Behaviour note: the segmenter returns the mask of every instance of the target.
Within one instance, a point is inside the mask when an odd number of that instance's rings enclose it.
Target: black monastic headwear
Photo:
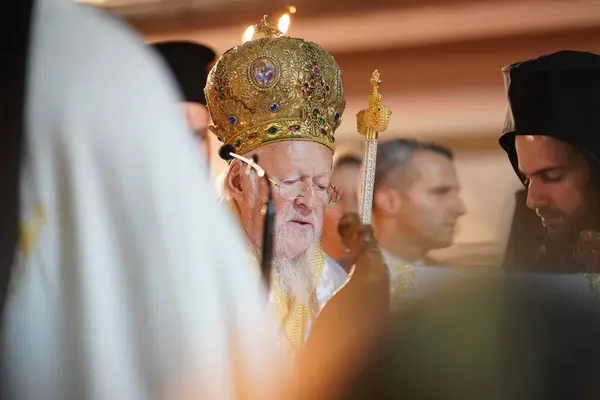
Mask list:
[[[513,167],[521,179],[523,179],[518,169],[518,161],[515,146],[515,135],[540,135],[549,136],[570,143],[583,150],[590,156],[600,162],[600,107],[600,55],[578,51],[564,50],[507,66],[503,70],[509,106],[503,135],[499,139],[500,144],[507,153]]]
[[[178,84],[180,90],[184,96],[185,102],[194,102],[206,105],[206,99],[204,93],[208,72],[208,68],[211,62],[215,60],[216,55],[213,50],[203,45],[197,43],[181,41],[174,42],[164,42],[152,44],[154,48],[160,54],[167,63]]]

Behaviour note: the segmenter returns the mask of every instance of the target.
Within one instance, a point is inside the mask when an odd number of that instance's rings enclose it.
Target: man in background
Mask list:
[[[256,398],[275,398],[262,391],[278,380],[273,365],[275,330],[266,311],[265,295],[243,256],[244,243],[231,217],[218,207],[207,182],[197,178],[207,172],[178,107],[177,98],[166,73],[148,47],[115,18],[68,0],[40,0],[33,13],[22,169],[18,171],[20,198],[20,239],[0,334],[0,398],[20,400],[123,399],[136,400],[161,398],[185,384],[193,384],[199,398],[233,399],[241,392]]]
[[[452,245],[456,226],[459,218],[467,212],[460,194],[460,188],[453,160],[453,154],[450,149],[436,144],[414,140],[397,139],[380,145],[378,153],[375,177],[373,216],[373,228],[377,239],[381,246],[389,269],[392,288],[392,296],[400,295],[423,282],[427,283],[431,276],[438,274],[439,269],[434,261],[428,259],[427,255],[431,250],[445,248]]]
[[[203,150],[207,156],[208,164],[210,163],[210,145],[208,135],[209,115],[206,105],[206,100],[204,92],[209,68],[214,61],[216,56],[214,51],[208,47],[197,43],[183,41],[156,42],[151,46],[160,54],[167,64],[183,96],[183,106],[186,119],[196,135]]]
[[[338,232],[338,224],[344,214],[352,212],[358,212],[358,187],[360,180],[361,159],[351,154],[340,156],[334,163],[334,171],[332,177],[331,183],[341,191],[342,195],[338,203],[327,207],[324,221],[322,243],[323,250],[333,258],[338,260],[347,255]]]

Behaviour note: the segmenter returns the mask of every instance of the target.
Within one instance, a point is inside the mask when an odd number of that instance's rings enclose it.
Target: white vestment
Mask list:
[[[333,295],[338,289],[344,285],[348,278],[348,276],[344,269],[333,259],[326,254],[325,254],[325,263],[321,277],[317,285],[316,296],[321,310],[325,304]]]
[[[207,172],[183,116],[171,81],[156,56],[117,19],[68,0],[41,0],[34,14],[27,108],[27,132],[21,190],[22,239],[1,335],[2,398],[17,400],[142,400],[161,398],[172,385],[194,382],[201,399],[233,399],[237,372],[265,389],[278,378],[273,372],[277,331],[268,312],[266,294],[243,255],[244,240],[232,217],[216,204],[216,196],[206,179]]]

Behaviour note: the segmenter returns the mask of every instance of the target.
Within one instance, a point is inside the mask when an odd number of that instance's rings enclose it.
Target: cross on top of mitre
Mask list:
[[[255,25],[254,26],[254,32],[253,39],[265,38],[274,38],[278,37],[283,36],[283,32],[282,32],[275,26],[270,22],[267,15],[264,15],[260,23]]]

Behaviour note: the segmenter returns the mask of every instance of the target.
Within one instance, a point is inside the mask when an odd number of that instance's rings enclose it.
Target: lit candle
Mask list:
[[[283,14],[279,20],[278,25],[278,29],[285,35],[287,32],[289,28],[290,22],[290,18],[289,14],[285,13],[287,14]]]
[[[249,26],[245,31],[243,35],[242,42],[243,43],[252,40],[253,36],[255,31],[254,26]]]

